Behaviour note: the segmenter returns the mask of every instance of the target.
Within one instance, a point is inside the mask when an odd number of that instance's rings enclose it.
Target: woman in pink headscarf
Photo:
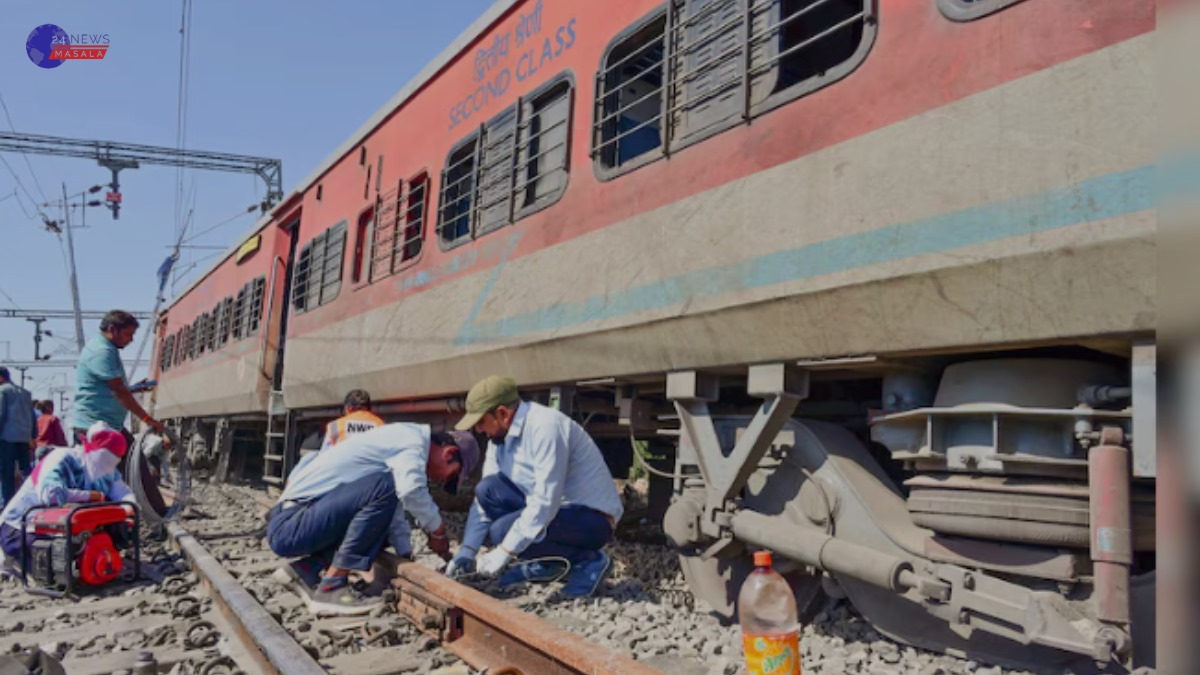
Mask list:
[[[21,556],[21,517],[31,508],[37,506],[55,506],[71,503],[113,501],[135,502],[135,498],[118,471],[118,467],[127,450],[127,441],[121,433],[113,430],[102,422],[97,422],[88,432],[86,440],[82,446],[55,448],[39,462],[0,516],[0,547],[7,556],[14,558]]]

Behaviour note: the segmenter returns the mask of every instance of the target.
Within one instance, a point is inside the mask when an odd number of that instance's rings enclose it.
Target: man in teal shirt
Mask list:
[[[124,311],[114,310],[107,313],[101,322],[99,334],[92,337],[80,354],[76,371],[76,387],[72,417],[72,426],[77,437],[82,438],[90,426],[98,421],[103,421],[112,429],[123,430],[127,412],[160,434],[164,432],[164,424],[148,415],[129,390],[119,350],[132,343],[139,324],[136,318]]]

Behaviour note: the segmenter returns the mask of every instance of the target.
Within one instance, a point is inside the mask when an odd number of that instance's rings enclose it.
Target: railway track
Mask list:
[[[547,585],[501,590],[492,581],[478,580],[472,586],[451,581],[436,571],[433,556],[399,566],[383,606],[364,618],[312,618],[297,595],[270,579],[279,562],[261,539],[262,515],[270,502],[264,493],[243,487],[210,484],[194,491],[195,506],[180,520],[168,526],[169,541],[151,542],[146,548],[142,580],[122,582],[75,602],[28,596],[14,580],[0,586],[0,653],[39,649],[60,658],[68,674],[130,673],[141,653],[150,653],[160,673],[222,675],[237,673],[336,674],[436,673],[442,675],[478,673],[670,673],[676,675],[732,675],[740,671],[740,637],[737,627],[725,627],[693,605],[669,550],[653,544],[618,542],[613,546],[614,570],[604,595],[588,600],[563,600]],[[842,607],[834,606],[804,631],[805,672],[924,673],[928,675],[1002,671],[944,656],[921,653],[888,642]]]

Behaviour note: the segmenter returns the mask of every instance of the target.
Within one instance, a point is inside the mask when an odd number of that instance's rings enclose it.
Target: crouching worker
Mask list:
[[[496,575],[514,559],[522,559],[499,578],[501,588],[523,582],[549,582],[567,576],[562,592],[567,597],[591,596],[609,571],[610,559],[603,551],[624,511],[607,466],[596,444],[579,424],[557,410],[519,399],[515,380],[494,376],[477,383],[467,395],[466,414],[456,427],[461,430],[473,428],[490,439],[481,481],[475,488],[475,500],[470,510],[461,548],[445,571],[451,578],[476,566],[478,574]],[[493,548],[475,563],[475,555],[486,540]]]
[[[97,422],[89,430],[82,446],[53,448],[35,467],[0,516],[0,546],[10,564],[20,565],[22,516],[31,508],[38,506],[58,506],[69,503],[96,502],[106,501],[136,503],[136,499],[118,471],[118,467],[127,450],[127,443],[123,433],[110,429],[104,422]],[[33,535],[27,535],[27,544],[34,540]]]
[[[369,612],[382,599],[366,597],[349,585],[349,572],[368,570],[384,544],[390,540],[399,556],[412,556],[408,522],[397,510],[404,509],[428,535],[430,548],[444,559],[449,559],[449,541],[442,518],[428,488],[428,479],[440,482],[452,493],[457,490],[459,476],[468,476],[479,462],[479,447],[469,433],[432,434],[427,425],[400,423],[386,425],[352,436],[325,450],[290,474],[286,490],[268,515],[267,539],[272,550],[281,557],[303,557],[283,569],[304,588],[301,595],[315,614],[355,615]]]

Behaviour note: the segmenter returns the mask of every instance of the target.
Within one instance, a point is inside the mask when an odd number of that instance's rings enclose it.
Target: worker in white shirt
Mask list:
[[[557,410],[520,399],[515,380],[493,375],[476,384],[466,396],[466,414],[456,427],[461,431],[472,429],[490,438],[481,481],[477,486],[460,548],[445,572],[453,577],[473,569],[482,575],[496,575],[515,559],[522,559],[499,578],[502,587],[524,582],[551,582],[567,576],[562,593],[570,598],[592,595],[608,572],[611,562],[602,549],[611,539],[623,509],[610,472],[596,444],[579,424]],[[476,555],[486,540],[493,548],[476,562]]]
[[[281,498],[268,515],[267,542],[278,556],[303,557],[282,569],[305,587],[302,595],[313,613],[347,615],[367,613],[382,600],[363,596],[348,584],[349,571],[366,571],[388,538],[399,556],[411,556],[407,520],[393,516],[402,507],[428,535],[430,549],[449,560],[449,540],[443,520],[427,486],[430,479],[441,483],[449,493],[456,493],[460,476],[469,476],[479,462],[479,448],[472,434],[459,432],[433,434],[426,424],[392,423],[352,436],[318,453],[315,458],[292,473]]]

